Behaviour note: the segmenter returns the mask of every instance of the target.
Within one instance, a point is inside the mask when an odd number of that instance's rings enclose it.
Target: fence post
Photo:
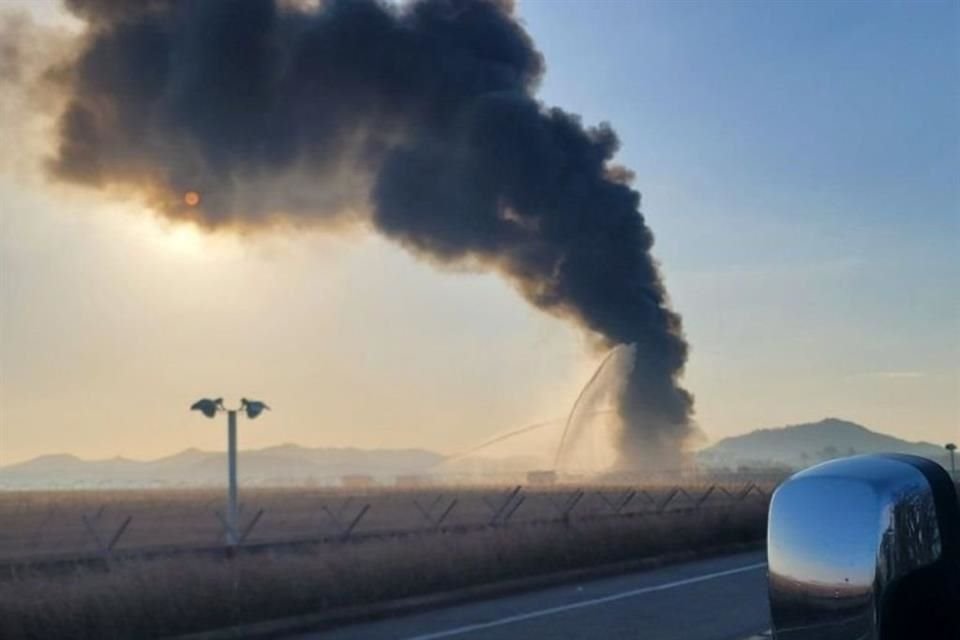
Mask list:
[[[580,501],[581,501],[585,494],[583,491],[578,489],[576,494],[571,498],[565,511],[563,517],[565,525],[569,525],[571,515],[574,509]]]
[[[242,544],[247,538],[261,518],[264,514],[265,510],[261,508],[255,515],[245,528],[239,537],[238,544]]]
[[[338,516],[331,511],[326,505],[321,505],[321,511],[327,514],[338,530],[343,530],[343,525]]]
[[[658,514],[663,513],[665,509],[668,505],[678,493],[679,489],[675,486],[668,494],[666,498],[660,503],[656,511]]]
[[[503,516],[502,524],[506,525],[515,513],[524,502],[526,497],[520,495],[518,499],[512,508]]]
[[[104,546],[102,541],[97,531],[92,525],[86,515],[87,514],[81,514],[81,519],[87,531],[93,539],[98,549],[102,553]]]
[[[615,510],[615,506],[606,496],[602,491],[595,491],[596,495],[598,495],[605,504],[613,511]]]
[[[652,496],[645,490],[640,490],[639,493],[648,503],[656,505],[656,499]]]
[[[112,552],[113,549],[123,534],[127,529],[132,519],[132,515],[128,515],[112,537],[107,546],[106,550],[108,554]]]
[[[629,490],[621,501],[619,505],[616,510],[616,513],[619,515],[627,506],[633,499],[638,493],[634,490]]]
[[[435,526],[438,530],[442,524],[453,510],[458,503],[458,499],[454,498],[438,519],[436,522]]]
[[[81,514],[81,520],[86,529],[93,539],[97,547],[100,554],[108,561],[115,546],[127,529],[133,517],[129,514],[110,538],[108,542],[105,543],[92,523],[90,518],[85,514]]]
[[[562,505],[557,505],[551,498],[550,502],[559,513],[562,521],[566,524],[569,524],[570,515],[581,499],[585,496],[585,492],[578,488],[573,493],[568,496]]]
[[[412,501],[415,506],[424,520],[426,520],[430,525],[434,524],[433,520],[430,513],[431,510],[428,510],[421,506],[418,500],[415,499]]]
[[[522,489],[522,485],[517,485],[508,495],[500,507],[496,509],[489,523],[491,526],[495,525],[497,521],[518,495]],[[520,501],[522,502],[524,497],[520,495]],[[488,501],[488,506],[491,506]]]
[[[699,509],[707,499],[711,496],[715,489],[716,485],[711,485],[700,498],[696,502],[695,508]]]
[[[218,509],[213,512],[221,524],[223,531],[226,532],[230,539],[236,540],[237,537],[235,532],[232,531],[232,526],[230,522],[224,516]],[[218,533],[218,539],[220,537]]]
[[[453,498],[446,508],[441,513],[439,517],[435,519],[432,514],[434,510],[441,502],[442,496],[438,496],[431,502],[429,507],[423,507],[415,498],[413,502],[423,518],[433,529],[438,529],[454,508],[458,502],[458,498]]]
[[[738,501],[741,501],[745,499],[753,489],[755,485],[751,480],[746,486],[739,494],[737,498]]]
[[[342,534],[342,540],[347,541],[355,528],[368,511],[371,505],[366,503],[361,509]]]

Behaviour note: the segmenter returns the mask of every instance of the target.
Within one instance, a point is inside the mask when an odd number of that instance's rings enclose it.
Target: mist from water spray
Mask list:
[[[599,453],[600,460],[591,460],[587,466],[594,472],[615,464],[618,456],[616,441],[623,428],[621,415],[614,408],[618,405],[626,383],[633,369],[636,356],[635,345],[620,345],[609,351],[579,394],[569,413],[556,451],[553,466],[558,471],[572,466],[578,459],[582,466],[585,453]]]
[[[460,452],[450,455],[445,458],[444,462],[450,462],[471,456],[492,446],[534,431],[538,431],[558,424],[559,420],[548,421],[537,423],[516,429],[510,431],[493,437],[480,444]]]
[[[506,441],[511,443],[510,453],[516,455],[528,452],[533,455],[542,450],[543,442],[532,449],[528,437],[534,433],[561,428],[552,460],[542,460],[557,472],[597,474],[612,471],[651,472],[663,470],[662,465],[648,464],[643,467],[632,466],[625,470],[622,465],[624,424],[619,408],[622,396],[636,361],[636,348],[633,344],[617,346],[605,355],[577,396],[566,418],[537,423],[503,432],[463,451],[447,456],[445,463],[455,462],[495,448]],[[649,459],[655,452],[641,452],[638,459]]]

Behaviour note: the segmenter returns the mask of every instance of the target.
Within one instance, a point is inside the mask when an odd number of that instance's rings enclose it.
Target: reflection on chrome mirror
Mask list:
[[[955,612],[945,615],[943,604],[954,600],[951,581],[956,580],[959,513],[954,487],[943,469],[922,457],[891,455],[860,456],[827,462],[796,474],[775,491],[770,508],[768,539],[770,601],[774,635],[779,640],[898,640],[906,627],[913,630],[908,637],[957,638],[960,627]],[[926,607],[935,607],[932,620],[922,607],[910,609],[923,619],[905,621],[909,604],[923,596]],[[925,635],[920,629],[932,629],[937,635]]]

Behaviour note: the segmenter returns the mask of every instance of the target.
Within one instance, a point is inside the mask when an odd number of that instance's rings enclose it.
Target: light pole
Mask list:
[[[955,455],[955,451],[957,447],[955,443],[949,443],[944,446],[949,451],[950,457],[951,471],[951,475],[956,481]]]
[[[242,398],[239,409],[228,409],[224,407],[222,398],[211,399],[204,398],[191,405],[190,409],[199,411],[209,418],[214,418],[217,412],[226,412],[228,419],[228,500],[226,518],[226,541],[228,546],[233,547],[239,543],[238,510],[237,455],[237,411],[244,411],[249,419],[255,419],[264,409],[269,410],[268,406],[262,402]]]

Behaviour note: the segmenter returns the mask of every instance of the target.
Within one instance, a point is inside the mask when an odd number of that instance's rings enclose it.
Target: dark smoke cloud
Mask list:
[[[326,225],[359,220],[434,263],[492,268],[507,276],[527,300],[543,310],[573,320],[597,335],[602,346],[636,344],[636,360],[620,402],[623,461],[672,460],[691,432],[692,397],[677,384],[688,353],[679,318],[672,310],[650,250],[654,239],[639,211],[640,195],[629,186],[630,173],[611,164],[619,142],[609,126],[585,127],[577,116],[539,103],[534,95],[545,64],[507,2],[468,0],[423,0],[398,7],[371,0],[330,1],[313,8],[269,1],[69,0],[69,8],[88,23],[89,32],[68,70],[70,101],[60,120],[59,147],[50,168],[59,179],[101,187],[135,189],[170,217],[192,219],[208,227],[250,227],[275,222]],[[201,193],[200,205],[186,206],[183,193]]]

